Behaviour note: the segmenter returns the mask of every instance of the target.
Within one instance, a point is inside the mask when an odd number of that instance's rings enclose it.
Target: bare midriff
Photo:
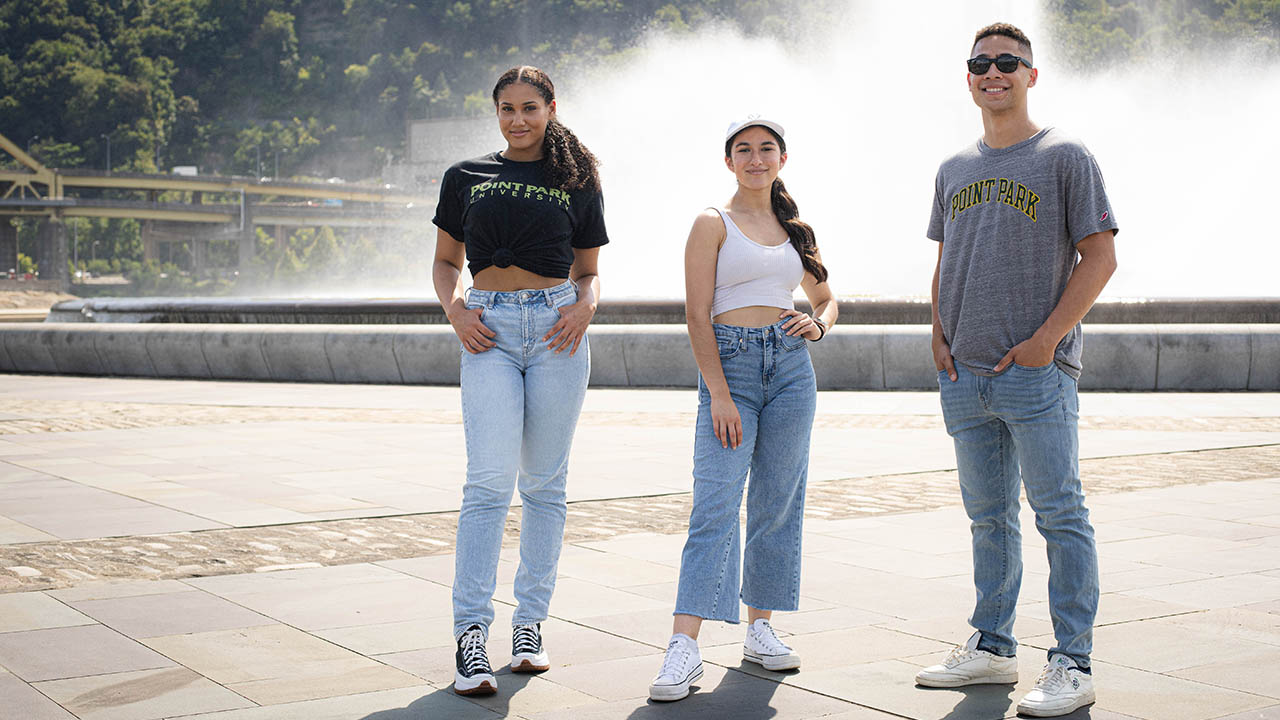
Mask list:
[[[763,327],[779,322],[783,309],[774,307],[762,306],[749,306],[730,310],[713,317],[712,322],[718,324],[745,327]]]
[[[491,266],[479,272],[473,279],[473,286],[479,290],[507,292],[528,289],[545,289],[564,283],[568,278],[557,278],[542,276],[513,265],[505,268]]]

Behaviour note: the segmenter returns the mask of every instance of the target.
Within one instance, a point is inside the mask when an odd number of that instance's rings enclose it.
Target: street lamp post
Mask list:
[[[99,137],[105,139],[106,143],[106,165],[105,169],[108,174],[111,172],[111,144],[110,135],[104,133],[99,135]]]
[[[255,178],[260,178],[262,173],[261,169],[260,146],[255,146],[255,155],[256,165]]]

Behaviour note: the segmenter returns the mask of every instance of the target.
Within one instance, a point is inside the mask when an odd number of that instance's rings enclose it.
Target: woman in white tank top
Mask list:
[[[649,687],[653,700],[680,700],[703,672],[696,638],[703,619],[739,622],[739,601],[747,605],[749,623],[743,649],[744,659],[774,671],[799,668],[800,657],[777,637],[770,623],[772,612],[798,608],[802,525],[810,436],[816,401],[816,383],[806,344],[821,339],[837,318],[837,306],[810,227],[798,219],[796,205],[777,176],[788,158],[781,125],[753,115],[728,127],[724,162],[737,179],[737,190],[724,209],[707,209],[695,221],[685,249],[686,315],[691,344],[700,372],[694,463],[694,496],[687,542],[683,551],[672,635],[662,668]],[[740,550],[739,510],[749,475],[745,553]],[[796,311],[792,297],[797,286],[802,287],[814,310],[813,316]]]

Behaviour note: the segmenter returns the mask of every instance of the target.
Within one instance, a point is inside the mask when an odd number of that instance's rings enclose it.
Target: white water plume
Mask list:
[[[723,166],[723,131],[731,120],[753,111],[778,119],[787,129],[789,160],[782,176],[816,234],[838,295],[927,296],[937,247],[924,237],[938,162],[982,135],[981,119],[966,90],[963,67],[975,29],[996,20],[1012,22],[1029,32],[1041,78],[1029,94],[1032,118],[1081,138],[1099,160],[1122,231],[1117,238],[1120,268],[1103,295],[1110,297],[1220,296],[1276,296],[1280,249],[1275,230],[1260,222],[1275,183],[1262,177],[1280,161],[1280,135],[1274,129],[1280,97],[1280,65],[1251,63],[1247,51],[1206,54],[1193,73],[1171,72],[1172,63],[1103,68],[1086,78],[1058,66],[1036,4],[1007,0],[981,3],[850,3],[844,21],[799,49],[721,29],[689,35],[652,35],[620,66],[597,70],[588,78],[558,78],[561,116],[602,160],[611,244],[601,252],[602,275],[608,298],[683,297],[682,251],[691,221],[702,208],[723,204],[734,191],[733,176]]]

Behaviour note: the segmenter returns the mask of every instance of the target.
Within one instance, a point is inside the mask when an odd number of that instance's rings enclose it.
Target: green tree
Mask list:
[[[1052,38],[1070,67],[1087,72],[1121,62],[1149,60],[1165,54],[1192,59],[1199,53],[1215,51],[1228,44],[1251,43],[1266,56],[1274,57],[1280,53],[1280,0],[1081,0],[1050,0],[1048,5]]]
[[[0,131],[50,166],[105,168],[108,142],[115,171],[150,171],[178,164],[199,166],[202,173],[246,174],[263,171],[288,177],[376,177],[388,156],[405,153],[405,125],[414,119],[491,114],[490,88],[498,73],[517,63],[537,63],[556,77],[604,74],[635,52],[645,32],[698,33],[713,24],[733,26],[750,37],[769,37],[802,49],[815,29],[831,26],[847,11],[845,0],[278,0],[0,0]],[[1228,43],[1245,43],[1263,59],[1280,56],[1280,0],[1044,0],[1052,44],[1067,63],[1085,71],[1179,54],[1191,61]],[[258,276],[304,284],[343,275],[355,283],[377,273],[407,284],[429,282],[425,235],[325,229],[264,237]],[[226,287],[206,278],[191,278],[143,263],[140,224],[129,220],[86,220],[81,245],[153,286],[202,290]],[[225,265],[234,262],[235,243],[221,242],[210,247],[211,258]],[[34,221],[19,223],[20,243],[34,236]],[[112,190],[104,197],[141,200]]]

